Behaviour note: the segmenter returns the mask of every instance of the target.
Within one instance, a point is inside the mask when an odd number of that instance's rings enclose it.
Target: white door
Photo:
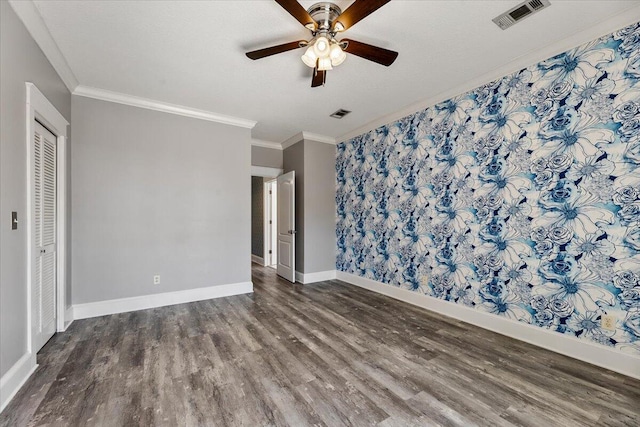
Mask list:
[[[295,177],[295,170],[277,177],[277,274],[282,277],[292,282],[295,282]]]
[[[33,234],[32,309],[32,320],[34,352],[39,351],[46,342],[52,337],[56,330],[56,190],[56,137],[40,123],[36,122],[33,141],[33,198],[32,202]]]

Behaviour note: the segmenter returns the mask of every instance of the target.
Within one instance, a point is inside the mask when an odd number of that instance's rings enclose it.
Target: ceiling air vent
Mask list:
[[[515,24],[517,22],[551,5],[548,0],[530,0],[522,3],[502,14],[492,20],[497,25],[504,30]]]
[[[341,119],[345,116],[351,112],[351,111],[343,109],[340,109],[338,110],[329,116],[337,119]]]

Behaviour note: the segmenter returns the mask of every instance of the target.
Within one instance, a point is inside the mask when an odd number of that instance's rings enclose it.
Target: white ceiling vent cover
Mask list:
[[[519,21],[551,5],[548,0],[528,0],[518,5],[506,12],[491,20],[503,30],[507,29]]]

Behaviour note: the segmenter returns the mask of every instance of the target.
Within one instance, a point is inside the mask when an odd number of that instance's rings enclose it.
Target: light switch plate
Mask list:
[[[11,217],[11,229],[13,230],[17,230],[18,226],[18,223],[17,212],[13,211]]]

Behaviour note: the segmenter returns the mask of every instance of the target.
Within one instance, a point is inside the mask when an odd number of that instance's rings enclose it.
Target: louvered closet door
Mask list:
[[[34,244],[32,282],[32,315],[35,353],[52,337],[56,329],[56,158],[56,137],[41,124],[36,121],[33,143],[33,169],[34,173],[33,186],[33,230]]]

